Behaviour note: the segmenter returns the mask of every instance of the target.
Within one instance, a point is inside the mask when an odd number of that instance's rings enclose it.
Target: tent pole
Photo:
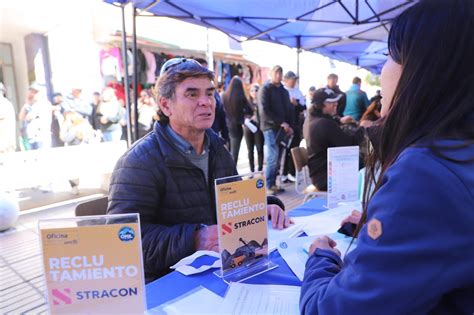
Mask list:
[[[125,4],[121,5],[122,15],[122,55],[124,71],[124,84],[125,98],[126,112],[128,113],[127,126],[127,146],[130,147],[131,145],[131,124],[130,105],[130,101],[128,75],[127,45],[126,38],[125,15]]]
[[[132,47],[133,55],[133,100],[133,122],[134,129],[133,143],[139,139],[138,120],[138,69],[137,64],[138,66],[137,56],[138,52],[137,47],[136,24],[137,11],[134,5],[133,8],[133,17],[132,30],[133,32],[132,37],[133,43]]]
[[[297,66],[296,73],[298,77],[300,74],[300,61],[301,45],[301,36],[297,36]]]

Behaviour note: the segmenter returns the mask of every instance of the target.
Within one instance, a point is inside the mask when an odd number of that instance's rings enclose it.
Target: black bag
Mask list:
[[[290,146],[292,136],[288,135],[285,131],[283,127],[280,127],[276,135],[276,139],[275,140],[278,145],[282,147],[287,148]]]

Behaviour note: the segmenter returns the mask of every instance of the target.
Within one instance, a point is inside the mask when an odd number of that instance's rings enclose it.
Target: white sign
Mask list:
[[[342,147],[328,148],[327,155],[327,163],[328,176],[327,181],[328,187],[327,203],[328,208],[332,208],[343,202],[358,201],[358,183],[359,161],[359,146],[351,146],[349,147]]]

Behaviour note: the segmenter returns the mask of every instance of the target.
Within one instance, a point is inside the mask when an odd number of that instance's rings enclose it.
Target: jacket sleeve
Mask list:
[[[165,273],[171,265],[194,252],[194,232],[199,225],[193,224],[180,224],[169,226],[157,224],[161,200],[160,196],[164,194],[164,190],[166,186],[166,179],[157,171],[152,171],[153,167],[148,167],[146,163],[140,159],[135,152],[130,152],[119,160],[112,175],[109,193],[108,214],[140,213],[144,267],[147,274],[158,275]]]
[[[284,121],[281,120],[275,113],[273,109],[271,98],[271,90],[268,85],[264,85],[259,93],[259,101],[262,109],[264,113],[263,117],[267,117],[267,120],[272,121],[275,126],[280,126]]]
[[[347,255],[343,265],[339,257],[330,251],[318,249],[307,261],[300,299],[301,314],[425,314],[434,308],[444,295],[458,288],[473,286],[472,261],[473,254],[465,251],[473,246],[472,224],[474,215],[465,211],[468,204],[473,204],[473,198],[465,185],[441,163],[428,154],[402,154],[399,159],[388,171],[383,179],[383,185],[370,202],[368,212],[368,222],[362,229],[357,242],[357,247]],[[373,218],[381,222],[380,235],[376,240],[368,236],[367,228]],[[452,231],[463,231],[458,234]]]
[[[343,131],[336,123],[330,121],[326,121],[328,122],[324,124],[324,129],[320,131],[327,135],[328,143],[328,147],[348,146],[353,145],[357,145],[363,140],[364,134],[364,128],[359,128],[355,133],[349,134]]]

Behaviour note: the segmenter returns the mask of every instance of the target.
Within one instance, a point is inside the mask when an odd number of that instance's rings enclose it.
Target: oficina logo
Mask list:
[[[262,179],[258,179],[256,182],[256,188],[259,189],[263,187],[264,185],[264,183]]]
[[[135,231],[130,227],[126,227],[123,227],[119,230],[118,235],[119,239],[123,242],[127,242],[132,241],[135,237]]]

